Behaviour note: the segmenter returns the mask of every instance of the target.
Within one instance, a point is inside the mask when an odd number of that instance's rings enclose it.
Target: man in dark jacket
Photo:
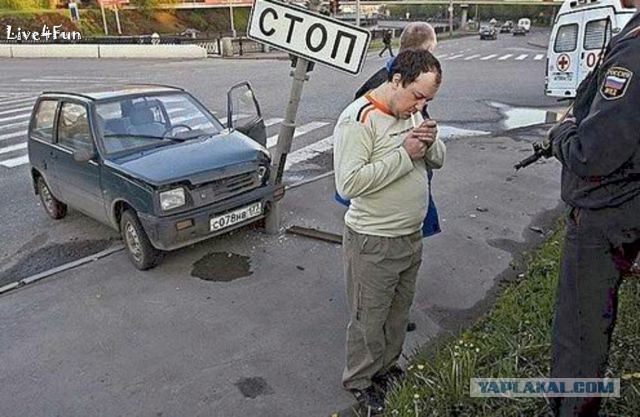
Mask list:
[[[400,39],[400,52],[410,49],[415,50],[426,50],[433,53],[437,44],[437,40],[435,31],[431,25],[425,22],[413,22],[406,25],[401,34]],[[386,65],[373,74],[356,92],[355,99],[378,87],[387,81],[388,70],[393,60],[390,58]]]
[[[574,105],[573,116],[553,128],[549,133],[553,154],[562,164],[562,198],[567,204],[566,234],[556,301],[552,335],[552,355],[551,378],[603,378],[607,362],[611,336],[616,319],[618,289],[623,275],[631,269],[640,249],[640,14],[637,13],[622,31],[611,42],[597,71],[580,86]],[[601,398],[591,398],[557,398],[553,405],[557,416],[597,417]],[[632,0],[623,0],[626,7],[633,7]],[[640,7],[640,0],[635,0],[636,7]]]
[[[383,32],[382,39],[384,46],[384,48],[380,51],[379,56],[380,58],[386,50],[388,50],[391,57],[393,57],[394,56],[391,45],[392,38],[392,34],[390,30],[389,31],[388,29]]]

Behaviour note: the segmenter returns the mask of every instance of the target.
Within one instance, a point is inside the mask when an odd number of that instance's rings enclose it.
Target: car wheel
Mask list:
[[[136,268],[140,270],[148,270],[158,265],[162,259],[162,252],[153,247],[135,212],[131,210],[126,210],[122,215],[120,223],[120,228],[123,240],[125,244],[129,258]]]
[[[43,177],[38,177],[36,185],[38,193],[40,197],[41,202],[46,212],[52,219],[56,220],[61,219],[65,217],[67,213],[67,206],[63,203],[56,199],[51,192]]]

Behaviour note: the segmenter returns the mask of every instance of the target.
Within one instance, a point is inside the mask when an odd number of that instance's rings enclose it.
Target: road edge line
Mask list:
[[[0,287],[0,294],[6,293],[14,289],[33,283],[50,276],[69,270],[76,268],[85,264],[93,262],[117,252],[124,250],[125,245],[121,243],[107,249],[85,257],[36,274],[8,284]]]

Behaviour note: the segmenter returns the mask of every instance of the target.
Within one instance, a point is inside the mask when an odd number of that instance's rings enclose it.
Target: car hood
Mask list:
[[[134,178],[142,180],[152,185],[158,186],[186,181],[194,185],[214,180],[218,178],[233,175],[256,167],[258,162],[268,160],[268,154],[265,148],[239,132],[234,132],[181,142],[152,149],[148,149],[105,161],[105,165]]]

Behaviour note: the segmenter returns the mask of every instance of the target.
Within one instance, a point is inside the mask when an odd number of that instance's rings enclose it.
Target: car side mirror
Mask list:
[[[78,149],[73,152],[73,157],[76,162],[81,163],[86,163],[95,158],[96,154],[95,150],[91,149]]]

